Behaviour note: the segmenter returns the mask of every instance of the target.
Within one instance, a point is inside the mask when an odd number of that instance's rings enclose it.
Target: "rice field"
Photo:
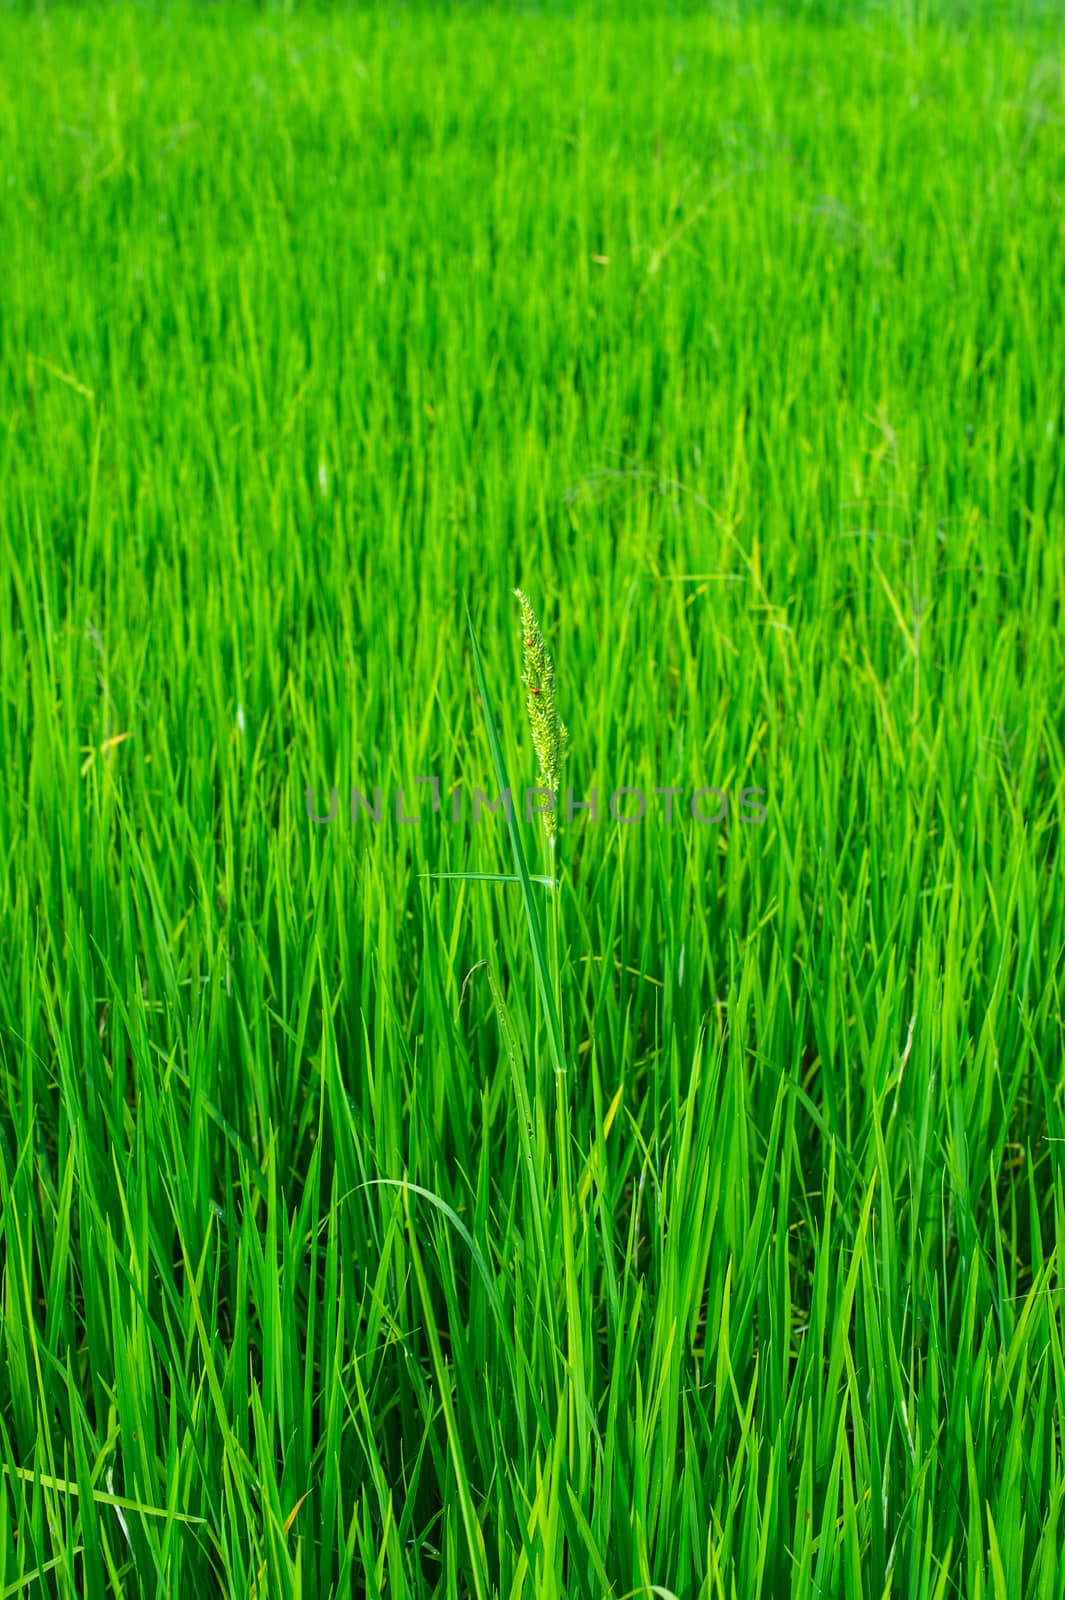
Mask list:
[[[1065,639],[1065,52],[1059,18],[1041,5],[408,5],[266,8],[93,2],[0,11],[0,1596],[371,1597],[375,1600],[1061,1599],[1065,1594],[1065,1104],[1063,1094]]]

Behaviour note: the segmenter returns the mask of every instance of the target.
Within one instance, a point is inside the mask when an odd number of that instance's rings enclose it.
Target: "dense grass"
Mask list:
[[[1062,476],[1065,115],[1060,41],[1031,24],[853,21],[407,11],[290,16],[62,9],[0,18],[0,1594],[592,1597],[1065,1596],[1062,1028],[1065,506]],[[504,818],[432,817],[417,775],[497,793],[497,760],[519,785],[536,783],[520,675],[516,582],[530,593],[555,654],[577,799],[598,787],[602,815],[561,830],[562,890],[426,874],[516,872]],[[701,786],[765,789],[766,822],[696,823],[687,800]],[[619,785],[683,787],[672,824],[657,800],[638,826],[611,823],[605,799]],[[567,1071],[556,1072],[536,972],[548,961]],[[348,792],[382,785],[384,820],[349,819]],[[312,824],[303,793],[341,791],[336,822]],[[547,871],[542,828],[520,824],[531,873]],[[395,787],[424,814],[418,827],[395,822]],[[488,695],[478,693],[468,602]]]

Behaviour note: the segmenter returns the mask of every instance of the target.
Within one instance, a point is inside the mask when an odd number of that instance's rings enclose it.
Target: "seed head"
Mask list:
[[[521,606],[523,647],[523,681],[527,689],[527,710],[542,783],[555,797],[555,809],[542,813],[548,837],[553,839],[557,830],[557,807],[561,769],[567,751],[568,735],[556,706],[554,665],[538,622],[523,591],[516,589],[515,594]]]

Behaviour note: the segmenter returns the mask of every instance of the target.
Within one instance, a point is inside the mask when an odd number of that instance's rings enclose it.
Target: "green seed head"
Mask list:
[[[541,783],[555,795],[555,809],[542,813],[549,839],[556,835],[560,775],[567,748],[568,734],[557,709],[554,666],[538,622],[523,591],[516,589],[515,594],[521,606],[523,646],[523,681],[527,690],[527,708],[535,751],[539,765]]]

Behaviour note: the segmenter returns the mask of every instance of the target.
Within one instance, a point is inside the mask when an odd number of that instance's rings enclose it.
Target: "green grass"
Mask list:
[[[0,1595],[345,1596],[559,1600],[1065,1596],[1063,963],[1065,250],[1065,59],[1051,13],[809,16],[415,9],[296,13],[95,7],[5,12],[0,42]],[[598,787],[603,815],[561,829],[557,895],[540,823],[446,819],[450,785],[536,784],[521,675],[516,583],[529,593],[555,657],[576,798]],[[701,786],[765,789],[764,824],[694,822],[687,798]],[[618,785],[683,788],[674,822],[611,823],[605,800]],[[385,790],[382,824],[347,817],[350,788]],[[339,818],[316,827],[303,799],[337,786]],[[412,780],[434,774],[445,788],[441,817]],[[395,787],[423,812],[419,827],[395,822]]]

